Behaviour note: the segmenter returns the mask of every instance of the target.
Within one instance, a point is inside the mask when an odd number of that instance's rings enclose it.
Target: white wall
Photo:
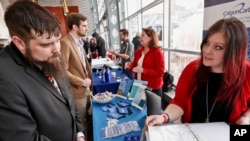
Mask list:
[[[88,37],[89,35],[90,37],[95,29],[94,20],[93,21],[93,16],[91,8],[92,7],[91,0],[66,0],[67,5],[70,6],[78,6],[79,12],[80,13],[86,16],[88,20],[88,27],[89,29],[87,33]],[[37,0],[39,5],[44,6],[62,6],[61,1],[62,0]]]
[[[5,24],[4,19],[4,13],[5,9],[8,4],[8,0],[1,0],[0,3],[0,32],[1,30],[0,35],[0,44],[2,44],[7,45],[10,39],[8,30]]]
[[[91,0],[66,0],[68,6],[78,6],[79,12],[80,13],[86,16],[87,16],[88,20],[89,31],[87,32],[88,36],[91,36],[94,30],[95,30],[95,26],[93,18],[93,16],[91,8],[92,7]],[[44,6],[61,6],[61,0],[37,0],[39,5]],[[0,0],[3,6],[4,11],[8,5],[13,3],[14,2],[18,0]],[[102,1],[104,0],[100,0]]]

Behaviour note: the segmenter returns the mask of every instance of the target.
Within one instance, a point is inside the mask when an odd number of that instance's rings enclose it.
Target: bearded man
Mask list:
[[[83,127],[80,121],[79,116],[75,109],[75,106],[72,94],[68,80],[65,74],[65,68],[61,60],[60,54],[60,40],[61,36],[59,23],[55,16],[50,12],[37,4],[30,1],[17,1],[8,7],[3,18],[9,30],[12,42],[0,53],[0,111],[0,141],[7,141],[85,141],[84,136]]]

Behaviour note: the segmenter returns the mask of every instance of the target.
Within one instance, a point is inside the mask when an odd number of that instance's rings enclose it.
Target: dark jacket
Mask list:
[[[140,38],[136,36],[135,36],[132,41],[132,42],[134,45],[134,51],[136,51],[141,45]]]
[[[98,51],[98,55],[102,57],[103,58],[107,57],[106,56],[106,52],[105,41],[101,36],[99,36],[96,41],[97,41],[97,45],[96,48]]]
[[[62,82],[58,84],[62,95],[58,92],[51,82],[46,78],[41,70],[35,68],[31,68],[25,61],[23,56],[12,42],[4,51],[0,53],[0,102],[0,141],[5,141],[75,141],[77,132],[84,130],[81,124],[77,113],[76,113],[72,95],[68,81],[65,76]]]

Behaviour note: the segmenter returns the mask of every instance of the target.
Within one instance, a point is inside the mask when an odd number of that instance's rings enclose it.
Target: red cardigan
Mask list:
[[[174,99],[170,103],[175,104],[181,107],[184,112],[183,119],[184,123],[189,122],[191,117],[192,109],[191,105],[192,101],[192,96],[194,93],[196,89],[196,87],[191,87],[192,85],[190,84],[194,84],[194,80],[197,67],[198,67],[199,59],[197,59],[188,64],[184,69],[180,77],[176,87],[176,93]],[[248,105],[250,105],[250,64],[248,61],[247,63],[246,78],[243,84],[242,89],[242,97],[238,98],[236,102],[233,107],[231,114],[229,118],[229,123],[235,124],[237,119],[249,108]]]
[[[143,63],[142,64],[143,72],[141,76],[141,80],[149,82],[148,83],[148,87],[152,88],[153,89],[158,89],[162,87],[163,83],[163,77],[165,69],[165,65],[164,56],[162,51],[161,48],[157,48],[151,47],[147,54],[144,57]],[[130,71],[132,71],[133,68],[137,66],[137,63],[139,59],[140,58],[144,47],[141,47],[137,49],[135,53],[133,62],[131,64],[128,69]],[[137,79],[136,72],[135,74],[135,79]]]

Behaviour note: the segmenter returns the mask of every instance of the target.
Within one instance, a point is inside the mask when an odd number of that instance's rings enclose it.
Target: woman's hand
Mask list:
[[[109,52],[113,54],[115,54],[115,50],[111,49],[108,49],[108,53]]]
[[[79,137],[78,136],[77,141],[85,141],[84,137]]]
[[[141,67],[134,67],[132,70],[133,72],[138,73],[143,73],[143,68]]]
[[[240,117],[236,122],[236,124],[241,125],[250,125],[250,117],[246,115],[244,115]]]
[[[164,123],[164,119],[162,115],[150,115],[152,116],[148,116],[146,119],[146,125],[149,126],[160,125]]]
[[[129,68],[129,67],[131,63],[132,62],[126,62],[124,66],[125,69]]]

